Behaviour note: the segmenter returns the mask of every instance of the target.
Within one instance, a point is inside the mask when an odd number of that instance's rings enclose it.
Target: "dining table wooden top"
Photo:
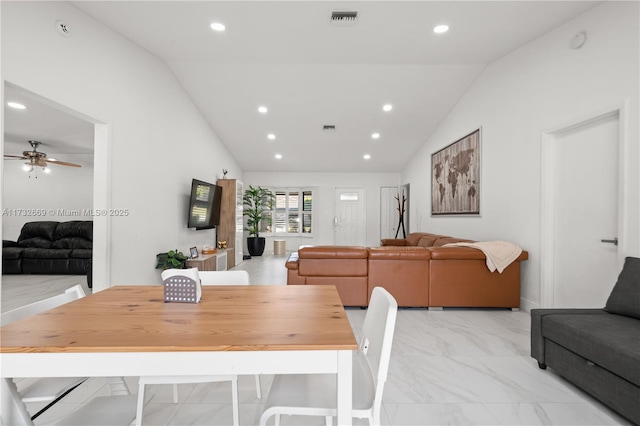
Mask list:
[[[203,286],[201,303],[166,303],[162,286],[139,285],[135,286],[115,286],[59,307],[10,324],[0,328],[0,353],[143,352],[222,351],[350,350],[357,350],[357,342],[336,288],[328,285],[300,286],[276,285],[228,286]]]

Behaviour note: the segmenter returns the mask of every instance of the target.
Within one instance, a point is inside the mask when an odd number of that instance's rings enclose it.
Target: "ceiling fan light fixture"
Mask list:
[[[46,153],[38,151],[36,150],[42,143],[38,141],[30,140],[28,142],[32,147],[32,151],[23,151],[22,155],[3,154],[5,158],[17,158],[23,160],[27,160],[23,166],[23,170],[27,172],[37,171],[39,166],[44,173],[49,173],[48,163],[50,163],[62,166],[67,166],[80,168],[82,165],[58,160],[54,158],[48,158]]]

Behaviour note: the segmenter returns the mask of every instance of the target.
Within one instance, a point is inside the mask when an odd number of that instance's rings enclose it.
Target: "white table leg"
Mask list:
[[[0,397],[1,401],[0,410],[0,424],[7,425],[24,425],[33,426],[34,424],[17,390],[17,387],[12,379],[8,378],[3,378],[0,383]]]
[[[353,356],[352,351],[338,351],[338,362],[337,385],[337,425],[352,425],[352,368]]]

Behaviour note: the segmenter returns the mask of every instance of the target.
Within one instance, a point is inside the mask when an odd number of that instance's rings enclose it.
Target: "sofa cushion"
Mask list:
[[[62,222],[56,227],[53,240],[58,240],[66,238],[70,238],[74,237],[83,238],[87,240],[92,241],[93,237],[93,221],[69,221],[67,222]]]
[[[406,238],[406,245],[409,246],[417,246],[419,241],[425,234],[426,233],[410,233]]]
[[[23,225],[18,241],[19,243],[22,240],[37,237],[43,238],[51,241],[54,240],[54,234],[59,222],[53,221],[36,221],[34,222],[28,222]]]
[[[299,275],[308,277],[312,276],[325,277],[366,277],[368,273],[368,249],[363,247],[341,246],[314,246],[312,247],[305,247],[298,250],[298,267]]]
[[[542,317],[542,335],[546,338],[612,372],[640,387],[640,321],[629,317],[614,314],[598,315],[579,314],[573,315],[547,315]]]
[[[471,240],[452,237],[441,237],[437,239],[436,239],[433,244],[434,247],[440,247],[446,244],[462,242],[474,242],[476,241]]]
[[[51,248],[62,249],[92,249],[92,241],[88,240],[84,238],[74,237],[70,237],[66,238],[62,238],[53,242]]]
[[[68,249],[56,249],[34,248],[25,248],[22,253],[22,258],[39,259],[64,259],[69,258],[70,254],[72,250]]]
[[[431,257],[431,252],[425,248],[412,246],[395,247],[391,246],[386,246],[382,247],[377,247],[369,248],[369,259],[382,260],[429,260]]]
[[[73,249],[70,254],[69,256],[70,258],[81,259],[91,259],[92,257],[92,250],[90,249]]]
[[[627,257],[622,270],[614,287],[606,303],[605,310],[611,313],[628,316],[633,318],[640,319],[640,258],[631,257]]]
[[[298,255],[299,259],[366,259],[368,256],[368,249],[364,247],[354,246],[311,246],[307,247],[304,247],[298,250]]]
[[[52,241],[48,239],[40,237],[34,237],[32,238],[28,238],[20,240],[18,244],[20,247],[27,248],[42,248],[47,249],[52,247]]]
[[[433,234],[429,234],[421,237],[418,242],[416,246],[425,247],[432,247],[434,243],[438,238],[441,238],[445,236],[442,236]]]

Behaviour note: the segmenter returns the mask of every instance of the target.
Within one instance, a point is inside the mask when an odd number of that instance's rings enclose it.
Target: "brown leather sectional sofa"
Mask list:
[[[396,299],[399,306],[439,308],[446,307],[471,307],[518,308],[520,303],[520,262],[529,258],[526,250],[501,273],[488,271],[484,254],[479,250],[467,247],[441,247],[445,244],[456,242],[470,242],[470,240],[426,233],[412,233],[405,239],[382,239],[382,246],[373,248],[340,246],[314,246],[304,247],[291,255],[286,263],[289,285],[336,285],[345,306],[367,306],[373,288],[377,286],[385,287]]]

